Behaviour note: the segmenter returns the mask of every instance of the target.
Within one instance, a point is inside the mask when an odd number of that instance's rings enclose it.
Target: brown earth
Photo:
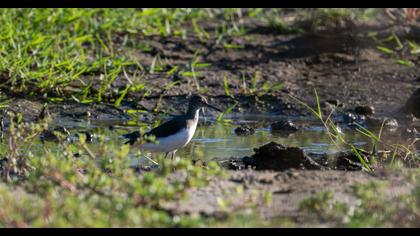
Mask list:
[[[368,32],[339,32],[332,34],[309,34],[305,35],[285,34],[256,27],[244,36],[229,39],[223,43],[244,45],[241,49],[225,49],[222,43],[216,45],[214,40],[203,41],[193,36],[185,40],[178,37],[159,37],[135,38],[153,47],[152,52],[143,52],[133,47],[124,47],[122,54],[136,58],[143,65],[150,65],[158,52],[163,65],[185,65],[194,59],[194,52],[200,51],[198,59],[212,66],[196,69],[200,73],[197,77],[201,93],[209,97],[210,102],[222,108],[226,108],[236,100],[239,104],[234,111],[246,113],[265,112],[290,115],[308,115],[308,111],[288,96],[292,95],[314,104],[313,86],[317,89],[321,101],[338,101],[343,104],[343,109],[352,108],[358,105],[374,106],[376,117],[391,116],[403,106],[406,101],[419,85],[420,79],[420,70],[419,66],[407,67],[396,63],[394,59],[380,53],[372,39],[362,35]],[[215,180],[206,188],[190,190],[190,200],[175,206],[167,206],[177,212],[200,213],[212,215],[220,211],[220,199],[230,199],[229,209],[241,208],[244,202],[253,197],[253,190],[265,190],[271,192],[273,197],[272,205],[268,207],[262,204],[256,209],[266,218],[286,216],[294,218],[298,224],[303,224],[305,217],[297,208],[300,201],[319,192],[331,190],[340,201],[352,204],[352,197],[346,192],[351,184],[380,179],[385,176],[372,176],[360,171],[312,170],[297,170],[289,169],[283,171],[251,170],[229,171],[230,177],[225,180]],[[193,77],[169,76],[164,73],[145,73],[143,80],[152,93],[137,103],[124,102],[120,110],[106,105],[82,105],[74,103],[58,104],[50,104],[49,109],[56,119],[73,118],[85,119],[87,115],[94,119],[129,119],[122,110],[135,107],[142,107],[152,111],[161,93],[165,91],[161,107],[170,113],[176,113],[175,109],[186,109],[186,96],[198,91]],[[42,101],[16,98],[9,109],[22,112],[27,119],[35,119],[42,108]],[[389,195],[407,193],[412,186],[406,183],[400,173],[390,173],[385,178],[390,185],[387,189]],[[241,77],[245,76],[246,89],[252,88],[251,78],[257,72],[259,76],[256,88],[261,89],[266,82],[273,84],[283,83],[282,89],[265,93],[261,96],[255,96],[247,93]],[[233,96],[226,96],[222,81],[226,75],[230,92]],[[170,83],[177,79],[181,83],[166,91],[161,85]],[[125,87],[126,80],[121,78],[112,83],[113,87]],[[244,194],[233,194],[239,192],[238,187],[243,188]],[[133,99],[140,94],[130,94],[129,98]],[[122,43],[117,36],[114,43]]]
[[[389,200],[402,194],[409,194],[415,184],[408,182],[406,177],[400,171],[383,171],[375,176],[370,175],[364,172],[357,171],[351,172],[330,170],[326,171],[290,169],[286,171],[259,171],[253,170],[229,171],[229,177],[225,179],[216,178],[211,180],[208,187],[189,190],[189,199],[166,207],[174,213],[193,214],[199,214],[221,218],[226,217],[228,213],[239,210],[244,214],[251,212],[256,213],[267,220],[273,220],[281,218],[286,218],[297,226],[337,226],[335,222],[320,222],[314,216],[303,211],[299,208],[299,204],[304,200],[321,192],[330,191],[334,194],[334,200],[354,207],[357,202],[355,196],[351,194],[350,187],[355,184],[364,184],[374,181],[384,182],[388,184],[382,197]],[[272,199],[268,204],[263,198],[266,193],[271,193]],[[285,226],[280,220],[277,226]],[[255,207],[250,207],[250,202],[254,203]]]
[[[136,59],[147,69],[155,57],[159,55],[162,66],[169,68],[174,65],[184,66],[196,58],[205,63],[210,63],[210,67],[196,68],[199,90],[193,77],[169,76],[165,72],[145,73],[142,80],[151,93],[137,103],[135,99],[142,94],[130,93],[126,102],[122,104],[121,109],[133,107],[145,108],[151,110],[155,107],[160,95],[163,95],[162,108],[170,113],[177,113],[176,109],[185,109],[186,96],[198,92],[208,96],[210,101],[224,109],[238,100],[239,104],[234,111],[247,113],[262,112],[296,115],[308,114],[307,110],[297,104],[289,95],[302,99],[310,104],[314,103],[313,88],[316,88],[321,101],[339,100],[343,108],[353,108],[357,105],[372,105],[378,115],[388,115],[398,110],[415,90],[420,81],[420,70],[417,66],[409,67],[395,63],[395,59],[383,54],[376,49],[377,45],[371,37],[365,36],[369,31],[343,31],[331,33],[306,34],[300,35],[264,31],[258,27],[252,29],[244,36],[226,39],[224,43],[242,45],[244,48],[232,49],[225,49],[222,43],[218,44],[213,40],[201,40],[195,37],[184,39],[177,37],[152,37],[130,39],[152,46],[151,52],[143,52],[129,45],[122,46],[119,37],[115,37],[115,44],[121,47],[124,55]],[[70,102],[70,107],[54,104],[49,105],[60,116],[73,116],[73,107],[89,107],[98,118],[127,118],[117,112],[109,116],[110,109],[95,108]],[[31,104],[22,104],[23,108],[10,107],[30,116],[34,114],[34,109],[40,110],[42,106]],[[283,84],[281,89],[274,91],[261,91],[265,82],[271,85]],[[118,78],[111,84],[113,88],[124,88],[127,82],[126,78]],[[256,93],[248,92],[252,88],[251,79],[257,72]],[[223,80],[226,76],[231,96],[227,96],[223,87]],[[178,80],[179,84],[167,90],[162,86]],[[198,57],[193,55],[199,50]],[[92,78],[85,75],[86,80]],[[72,86],[80,86],[75,82]],[[30,103],[40,103],[39,100]],[[23,102],[19,98],[17,103]]]

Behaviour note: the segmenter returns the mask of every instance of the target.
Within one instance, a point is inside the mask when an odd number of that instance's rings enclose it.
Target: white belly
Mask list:
[[[147,143],[140,145],[140,149],[142,149],[153,152],[171,152],[183,147],[188,144],[191,140],[195,132],[196,126],[196,125],[187,130],[186,128],[181,130],[173,135],[157,139],[158,143]]]

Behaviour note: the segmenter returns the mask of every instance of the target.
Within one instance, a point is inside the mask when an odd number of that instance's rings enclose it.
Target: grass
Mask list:
[[[313,108],[309,105],[301,100],[289,94],[289,96],[306,108],[322,123],[332,143],[339,147],[352,151],[356,156],[362,166],[363,170],[373,174],[374,170],[373,165],[378,163],[381,158],[377,156],[377,149],[379,145],[381,145],[386,148],[393,150],[392,163],[397,156],[401,159],[399,160],[418,162],[418,157],[414,143],[418,140],[415,140],[411,145],[404,145],[400,144],[390,145],[384,143],[381,138],[383,133],[386,120],[383,120],[381,127],[377,135],[376,135],[371,131],[356,122],[356,130],[371,140],[372,151],[367,151],[361,148],[356,147],[353,143],[346,139],[346,137],[340,130],[337,124],[336,125],[332,119],[332,115],[337,111],[334,108],[327,117],[324,117],[321,107],[320,102],[316,89],[314,87],[315,108]]]
[[[202,40],[221,42],[226,49],[241,49],[245,46],[228,43],[221,40],[246,34],[247,30],[243,27],[244,18],[249,18],[264,22],[268,19],[281,19],[283,10],[273,9],[191,9],[180,9],[2,9],[0,13],[0,28],[4,33],[2,37],[3,43],[0,47],[0,71],[1,89],[13,96],[23,95],[44,98],[52,102],[69,99],[79,102],[108,102],[117,106],[121,103],[121,98],[129,98],[134,89],[143,86],[142,74],[166,71],[171,75],[174,71],[161,67],[159,53],[150,65],[145,65],[130,54],[130,48],[138,48],[144,51],[154,51],[153,47],[142,41],[142,38],[156,35],[164,37],[171,36],[186,38],[197,37]],[[321,9],[302,11],[301,13],[321,20],[324,16],[339,17],[357,12],[343,9]],[[187,71],[179,71],[184,76],[190,76],[194,78],[196,89],[200,90],[197,68],[209,65],[205,62],[199,62],[195,58],[187,67]],[[127,87],[112,88],[111,84],[128,77],[133,76],[130,89],[126,91]],[[220,20],[220,24],[211,31],[205,29],[202,22]],[[181,65],[171,65],[172,69],[179,67],[186,67]],[[143,88],[144,93],[149,88]]]
[[[322,219],[328,222],[334,227],[419,227],[420,211],[420,194],[418,182],[419,172],[410,173],[412,179],[406,178],[407,182],[415,184],[412,189],[408,194],[402,194],[396,197],[391,197],[386,193],[387,183],[383,181],[374,181],[363,184],[356,184],[351,187],[348,194],[356,199],[350,203],[346,203],[336,198],[332,192],[321,192],[316,196],[308,198],[301,202],[300,209],[308,213],[313,214]]]
[[[379,39],[374,36],[374,39],[378,44],[377,48],[381,53],[394,59],[397,64],[403,65],[408,67],[412,67],[418,64],[417,56],[420,52],[420,48],[418,44],[410,39],[405,39],[403,42],[395,33],[391,33],[391,35],[383,39]]]
[[[130,88],[124,87],[114,91],[110,88],[112,83],[128,76],[144,73],[153,73],[164,69],[158,66],[159,54],[151,65],[143,65],[128,54],[126,48],[138,41],[138,37],[145,37],[153,35],[190,37],[203,34],[203,29],[187,27],[192,21],[195,26],[205,20],[216,18],[221,18],[224,23],[223,30],[219,32],[217,37],[226,37],[235,32],[239,31],[238,16],[242,14],[242,9],[226,9],[222,11],[215,9],[69,9],[3,9],[0,13],[1,29],[4,33],[2,37],[3,43],[0,48],[0,78],[2,82],[1,88],[6,90],[9,95],[15,96],[21,94],[31,96],[47,98],[53,101],[72,98],[76,101],[87,101],[108,102],[112,99],[117,107],[123,98],[134,88],[142,87],[142,81],[134,78]],[[195,69],[208,65],[195,60],[189,65],[190,71],[183,72],[185,76],[197,76]],[[100,83],[99,89],[93,85]],[[196,87],[200,88],[196,81]],[[28,95],[25,91],[31,91]]]
[[[214,162],[207,162],[205,167],[194,166],[189,159],[174,161],[159,159],[161,168],[140,174],[130,166],[131,146],[112,141],[106,140],[104,135],[99,132],[99,141],[95,144],[88,143],[84,135],[74,142],[65,142],[63,138],[58,144],[46,142],[40,149],[33,146],[41,134],[48,128],[50,120],[47,118],[36,123],[26,123],[10,112],[11,123],[6,135],[8,142],[0,144],[2,153],[6,158],[3,162],[0,202],[4,206],[0,210],[0,227],[165,227],[196,227],[227,223],[226,219],[211,216],[193,215],[172,212],[167,206],[188,199],[187,190],[205,187],[214,177],[225,179],[226,173]],[[219,202],[220,212],[228,211],[229,202],[221,198]],[[241,223],[242,214],[229,216],[229,222]],[[176,178],[177,175],[185,175],[185,178]],[[252,206],[254,200],[250,199],[248,203]],[[266,195],[266,200],[270,201],[270,196]],[[243,192],[238,190],[238,195]]]
[[[15,105],[12,99],[22,97],[50,103],[66,101],[86,104],[101,103],[120,108],[130,101],[136,104],[152,93],[144,79],[152,74],[157,81],[161,76],[173,77],[175,81],[162,84],[156,106],[151,110],[155,115],[166,109],[162,104],[163,94],[182,83],[183,78],[191,78],[194,84],[187,84],[199,93],[207,91],[201,82],[202,70],[214,67],[200,50],[194,51],[193,56],[182,64],[167,61],[148,39],[173,37],[182,40],[193,38],[211,47],[219,47],[228,52],[235,50],[246,50],[248,45],[236,43],[230,39],[245,35],[250,29],[246,28],[246,20],[253,20],[290,33],[303,33],[338,26],[341,21],[362,20],[370,14],[372,10],[356,11],[341,9],[311,9],[307,10],[285,9],[231,9],[0,9],[0,29],[2,33],[0,49],[0,109]],[[72,142],[65,142],[65,137],[55,133],[60,141],[56,143],[46,142],[40,144],[38,139],[51,125],[49,118],[32,123],[26,123],[20,114],[8,113],[1,119],[0,165],[1,169],[0,196],[0,227],[134,227],[271,226],[272,222],[265,221],[252,212],[229,211],[230,201],[219,198],[218,206],[226,217],[181,214],[169,210],[166,205],[173,205],[188,198],[188,190],[206,187],[213,178],[225,178],[226,172],[213,162],[208,162],[206,167],[194,166],[189,159],[173,162],[159,159],[162,169],[141,173],[130,165],[130,157],[138,155],[132,147],[107,139],[100,129],[98,143],[90,144],[84,134]],[[369,222],[386,223],[396,211],[387,212],[384,208],[389,202],[380,199],[383,208],[372,209],[373,200],[369,197],[377,191],[369,186],[355,189],[355,194],[365,200],[364,209],[377,210],[378,214],[386,213],[384,218],[376,219],[360,207],[353,216],[348,207],[331,203],[333,195],[328,193],[304,204],[303,208],[314,209],[321,215],[334,209],[333,218],[347,226],[365,225]],[[366,171],[372,172],[370,160],[365,160],[364,153],[345,140],[331,120],[331,115],[323,117],[315,90],[316,108],[307,107],[325,126],[333,142],[348,145],[358,156]],[[262,78],[261,73],[257,71],[252,76],[243,76],[242,90],[245,95],[257,97],[277,92],[283,88],[283,83],[273,83]],[[408,49],[413,56],[419,54],[419,46],[413,41],[403,42],[394,36],[380,45],[378,50],[391,55],[398,55],[399,51]],[[401,145],[393,145],[392,161],[397,164],[402,152],[409,159],[414,155],[413,148]],[[299,11],[298,18],[311,23],[309,29],[295,25],[295,21],[285,19],[289,11]],[[217,117],[217,121],[229,124],[231,120],[225,118],[239,103],[234,103]],[[381,144],[381,136],[359,127],[359,131],[370,138],[375,145]],[[223,82],[224,93],[228,96],[235,97],[229,77],[224,77]],[[147,111],[136,106],[125,111],[136,119]],[[153,60],[145,63],[136,56],[137,52],[153,54]],[[418,204],[418,191],[400,200]],[[402,209],[411,216],[418,217],[418,205]],[[410,66],[412,60],[396,56],[397,63]],[[273,197],[268,193],[263,196],[268,204]],[[292,225],[291,220],[285,219],[278,224]],[[144,123],[130,121],[132,125],[146,127]],[[411,218],[406,221],[408,226],[417,225]],[[3,124],[3,118],[8,119],[7,130]],[[250,199],[249,206],[255,205],[255,199]],[[177,174],[186,177],[177,179]],[[154,125],[160,122],[159,116]],[[387,46],[390,41],[394,46]]]
[[[367,8],[363,9],[357,8],[315,8],[295,9],[285,9],[255,10],[255,15],[258,15],[264,23],[274,29],[286,33],[299,34],[319,32],[327,30],[343,29],[347,27],[351,27],[356,23],[365,23],[371,21],[377,20],[378,15],[380,15],[380,10],[373,8]]]

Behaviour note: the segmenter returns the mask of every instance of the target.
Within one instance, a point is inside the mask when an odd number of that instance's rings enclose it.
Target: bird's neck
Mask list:
[[[186,114],[187,118],[192,119],[198,119],[199,117],[199,112],[200,108],[194,108],[190,107],[187,112]]]

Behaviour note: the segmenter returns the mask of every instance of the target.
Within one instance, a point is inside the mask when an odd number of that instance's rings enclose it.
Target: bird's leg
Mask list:
[[[171,159],[173,163],[175,156],[175,154],[177,150],[176,150],[172,152],[172,158]],[[171,170],[176,171],[176,169],[173,165],[173,169]]]
[[[160,161],[162,161],[162,165],[164,168],[165,161],[169,153],[170,152],[166,152],[164,158]]]

